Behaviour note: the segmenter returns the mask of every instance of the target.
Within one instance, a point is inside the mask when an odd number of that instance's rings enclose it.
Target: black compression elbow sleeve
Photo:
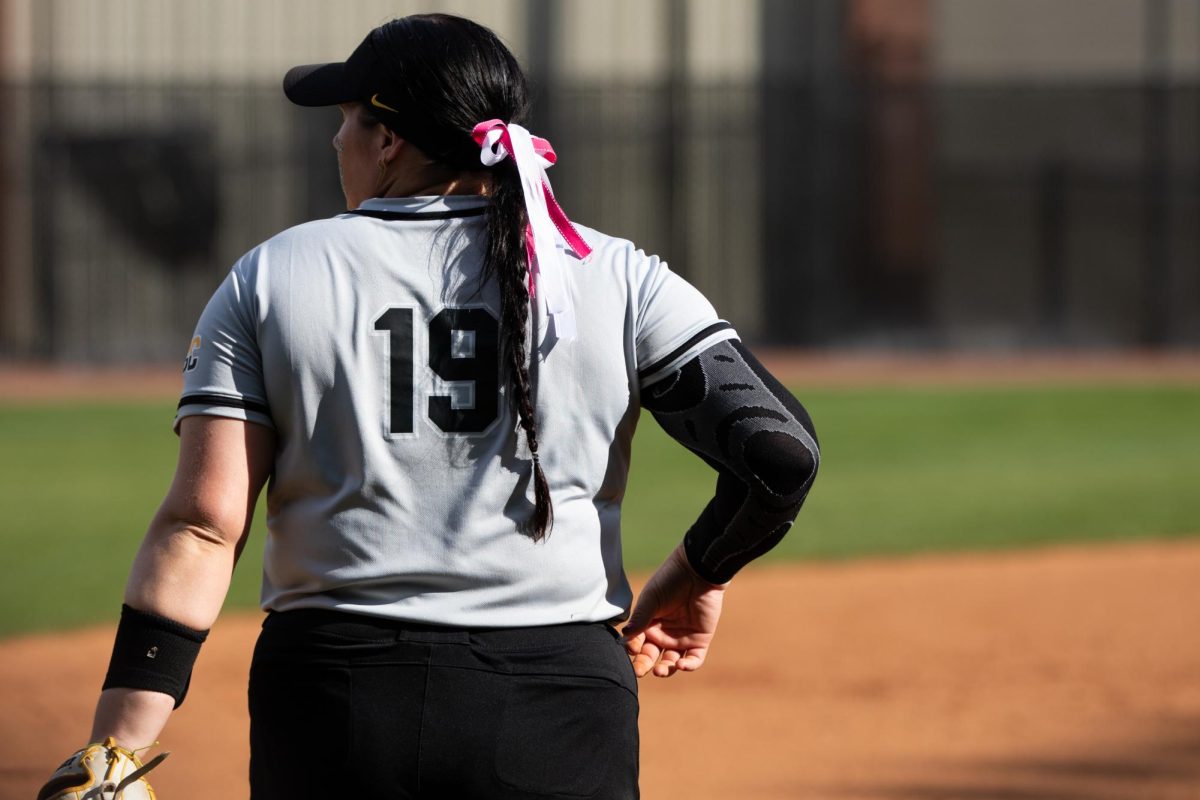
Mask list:
[[[193,667],[201,645],[207,637],[209,631],[197,631],[165,617],[123,605],[108,671],[102,689],[125,688],[150,690],[167,694],[175,698],[175,709],[181,705],[187,693]]]
[[[713,583],[725,583],[744,565],[776,545],[792,524],[812,484],[819,462],[818,444],[810,417],[794,396],[776,380],[738,340],[718,342],[643,392],[642,402],[668,434],[703,457],[719,471],[716,494],[684,538],[685,550],[696,573]]]

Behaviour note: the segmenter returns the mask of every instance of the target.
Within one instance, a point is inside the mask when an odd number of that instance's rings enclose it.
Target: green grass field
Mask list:
[[[813,390],[797,392],[815,418],[824,458],[818,482],[792,533],[767,558],[842,558],[1200,533],[1200,387],[1122,387]],[[114,619],[132,554],[172,475],[177,443],[170,429],[172,403],[25,406],[0,405],[0,537],[9,567],[0,589],[0,636]],[[632,570],[653,567],[678,540],[712,493],[713,475],[706,465],[668,439],[645,414],[634,446],[634,466],[625,507],[624,539],[627,564]],[[263,531],[261,517],[237,572],[227,608],[256,605]]]

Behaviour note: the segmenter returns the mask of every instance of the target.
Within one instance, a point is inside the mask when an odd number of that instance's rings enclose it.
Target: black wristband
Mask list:
[[[189,687],[192,670],[201,645],[207,637],[209,631],[197,631],[165,617],[123,605],[108,671],[102,689],[125,688],[155,691],[171,695],[175,700],[175,709],[181,705]]]

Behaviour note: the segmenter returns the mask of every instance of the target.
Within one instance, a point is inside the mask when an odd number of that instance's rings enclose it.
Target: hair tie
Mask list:
[[[529,265],[529,293],[532,299],[540,294],[554,323],[556,337],[570,341],[576,338],[577,328],[573,302],[566,288],[563,264],[555,241],[555,230],[581,260],[586,259],[592,251],[556,201],[545,171],[556,162],[556,155],[548,140],[533,136],[521,125],[494,119],[478,123],[472,131],[472,139],[481,146],[480,159],[483,165],[492,166],[510,157],[514,160],[521,182],[528,220],[525,236],[526,248]]]

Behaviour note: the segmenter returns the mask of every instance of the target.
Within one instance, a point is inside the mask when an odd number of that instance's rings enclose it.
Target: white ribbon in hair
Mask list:
[[[529,289],[531,297],[541,296],[553,321],[556,337],[570,341],[577,337],[577,323],[572,299],[566,285],[565,267],[555,239],[556,230],[580,259],[586,259],[592,250],[578,233],[554,198],[545,170],[556,162],[556,155],[547,140],[532,136],[523,126],[496,120],[478,123],[473,130],[473,137],[481,148],[481,163],[487,166],[495,165],[511,155],[518,169],[529,222],[525,237],[529,266]]]

